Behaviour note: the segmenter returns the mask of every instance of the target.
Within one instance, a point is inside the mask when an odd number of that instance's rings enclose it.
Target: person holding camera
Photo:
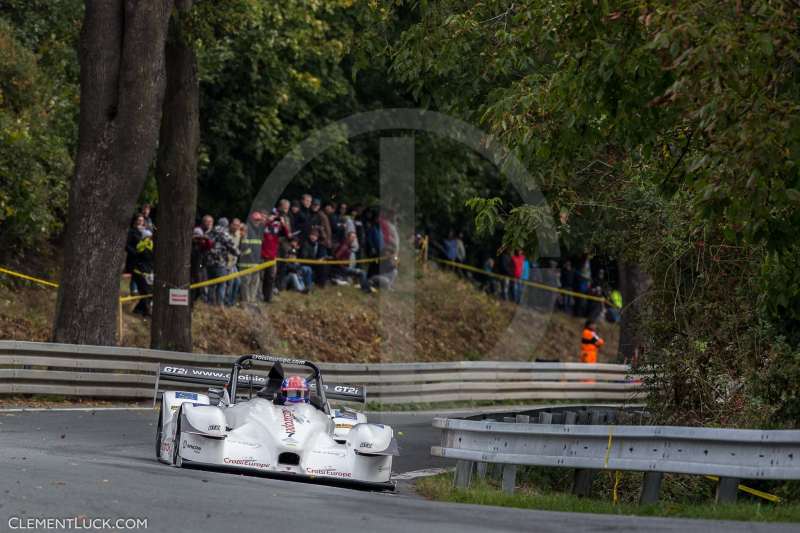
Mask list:
[[[268,216],[265,222],[261,246],[261,257],[262,261],[274,261],[277,257],[281,236],[290,237],[290,230],[288,225],[280,215],[277,210],[273,209],[272,213]],[[277,264],[273,265],[263,270],[262,279],[262,293],[265,302],[271,302],[277,273]]]

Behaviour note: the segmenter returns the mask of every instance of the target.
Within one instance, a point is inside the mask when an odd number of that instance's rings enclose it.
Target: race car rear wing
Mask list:
[[[220,369],[212,369],[170,364],[160,364],[155,386],[155,394],[158,394],[159,381],[163,380],[171,382],[178,382],[220,387],[229,383],[231,372]],[[325,396],[330,400],[335,400],[366,403],[366,387],[338,384],[324,384]],[[265,376],[253,374],[240,374],[237,379],[238,385],[250,385],[262,387],[268,382]],[[312,381],[310,389],[314,390],[314,385]]]

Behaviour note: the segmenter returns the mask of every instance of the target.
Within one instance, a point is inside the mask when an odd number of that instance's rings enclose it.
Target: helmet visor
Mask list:
[[[301,402],[306,401],[308,393],[307,391],[297,389],[285,390],[285,392],[287,401],[292,402]]]

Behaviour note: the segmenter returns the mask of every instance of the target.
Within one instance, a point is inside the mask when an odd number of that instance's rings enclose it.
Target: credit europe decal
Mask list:
[[[269,469],[271,464],[267,463],[263,463],[253,459],[242,459],[224,458],[223,461],[226,464],[256,468],[261,469]]]
[[[288,437],[293,437],[296,431],[294,421],[294,417],[293,413],[289,410],[284,408],[282,411],[282,425]]]

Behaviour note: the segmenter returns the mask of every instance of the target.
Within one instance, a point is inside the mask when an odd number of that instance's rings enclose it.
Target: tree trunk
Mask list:
[[[116,344],[118,301],[126,233],[155,151],[164,89],[164,47],[173,0],[152,0],[145,2],[117,0],[87,0],[79,51],[81,70],[81,90],[78,151],[75,171],[70,190],[63,263],[52,339],[57,342],[111,345]]]
[[[648,275],[640,269],[637,264],[627,263],[622,263],[619,268],[620,276],[620,290],[623,302],[623,309],[621,315],[621,324],[619,348],[620,358],[624,361],[636,365],[639,360],[644,343],[644,339],[641,332],[641,323],[643,304],[643,297],[653,282]]]
[[[191,0],[176,0],[177,8],[171,22],[166,49],[167,88],[164,101],[160,140],[156,172],[160,207],[157,222],[158,231],[155,246],[155,278],[153,319],[151,326],[151,348],[192,352],[191,310],[189,306],[169,306],[169,288],[187,288],[190,282],[191,230],[195,216],[197,193],[197,154],[199,142],[199,91],[195,53],[182,30],[181,16],[191,7]]]

